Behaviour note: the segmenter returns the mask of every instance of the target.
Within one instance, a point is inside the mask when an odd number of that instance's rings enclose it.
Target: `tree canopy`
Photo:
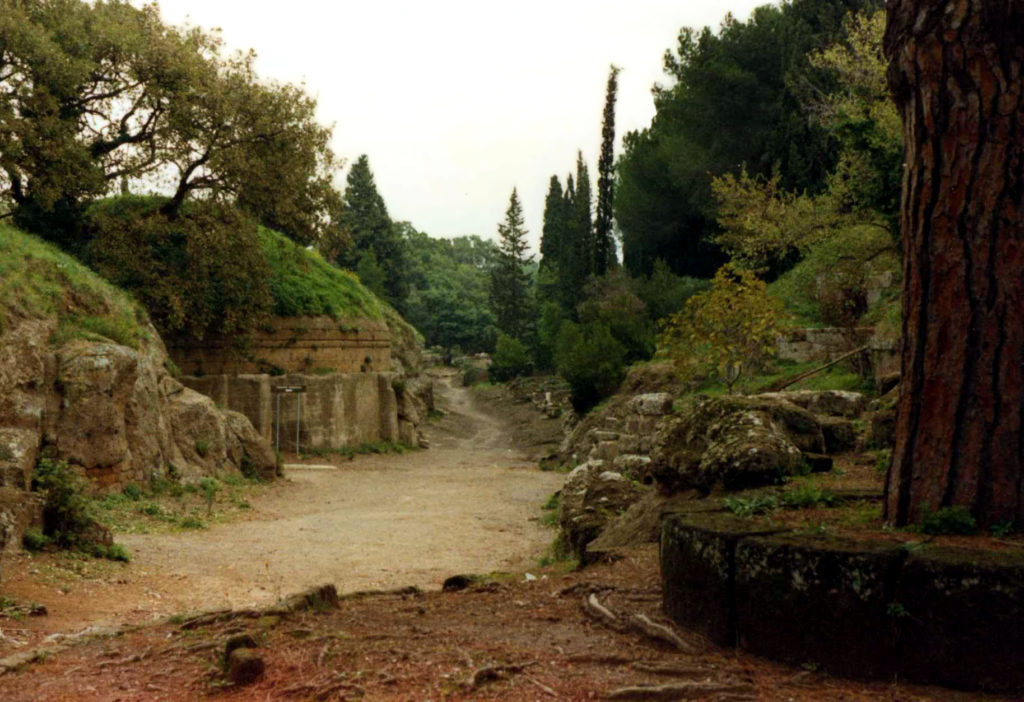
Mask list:
[[[256,219],[307,245],[335,235],[340,198],[330,182],[338,163],[328,145],[332,130],[315,123],[315,101],[297,87],[260,81],[253,69],[253,54],[224,55],[219,36],[196,29],[181,30],[162,23],[155,4],[137,8],[122,0],[88,3],[77,0],[0,0],[0,195],[19,224],[72,248],[81,244],[80,218],[88,201],[109,194],[123,184],[154,188],[172,195],[163,208],[166,215],[176,216],[186,200],[199,197],[237,206]]]
[[[716,230],[716,204],[711,191],[711,177],[737,172],[744,164],[753,177],[780,173],[780,186],[787,190],[816,192],[822,190],[838,159],[838,146],[822,124],[809,118],[804,106],[826,76],[808,62],[807,53],[826,46],[841,35],[842,21],[847,12],[878,4],[865,0],[795,0],[791,3],[757,8],[745,23],[727,15],[719,30],[682,28],[675,52],[666,51],[664,65],[670,84],[655,87],[656,116],[648,129],[626,134],[625,153],[619,163],[619,186],[616,193],[615,216],[623,235],[624,263],[632,274],[649,273],[656,259],[661,258],[677,273],[708,278],[724,259],[713,240]]]

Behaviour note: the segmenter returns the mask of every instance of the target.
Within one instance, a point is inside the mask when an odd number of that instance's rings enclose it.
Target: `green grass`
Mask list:
[[[308,316],[327,315],[337,318],[363,318],[383,321],[385,316],[384,305],[366,288],[360,283],[356,275],[331,265],[317,253],[299,246],[279,233],[260,227],[259,232],[260,245],[272,270],[270,285],[275,302],[275,314],[282,316]]]
[[[873,392],[873,382],[869,379],[864,379],[841,362],[834,366],[790,386],[785,390],[844,390],[860,392]],[[772,362],[769,368],[759,374],[740,378],[734,387],[734,393],[740,394],[757,392],[776,382],[821,367],[824,363],[819,361],[803,362],[777,360]],[[726,394],[727,390],[725,384],[715,379],[708,379],[696,391],[700,393],[713,396]]]
[[[134,348],[148,336],[143,326],[147,316],[129,295],[108,283],[90,269],[57,248],[37,238],[6,225],[0,224],[0,332],[16,319],[58,318],[58,327],[52,338],[53,343],[60,344],[79,338],[94,340],[109,340]]]
[[[354,446],[320,449],[304,449],[301,454],[303,457],[337,455],[351,458],[357,455],[378,454],[402,454],[417,448],[400,442],[384,441],[369,442]]]
[[[200,482],[183,484],[176,481],[163,479],[157,480],[146,490],[133,484],[126,487],[124,491],[90,499],[89,512],[94,518],[115,533],[164,533],[187,529],[203,529],[212,524],[229,521],[240,513],[252,508],[247,498],[260,492],[263,484],[257,480],[231,475],[221,479],[203,478]]]

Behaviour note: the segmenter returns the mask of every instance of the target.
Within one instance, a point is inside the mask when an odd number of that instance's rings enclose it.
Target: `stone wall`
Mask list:
[[[964,688],[1024,692],[1024,668],[1019,663],[1024,644],[1024,552],[1014,549],[988,551],[875,538],[861,540],[789,530],[736,517],[705,501],[697,501],[663,517],[660,548],[664,609],[678,623],[701,632],[720,645],[740,647],[761,655],[800,665],[817,664],[830,673],[850,677],[893,678]]]
[[[800,362],[820,361],[825,362],[830,361],[869,342],[874,330],[869,327],[850,329],[835,327],[805,328],[792,330],[778,339],[777,346],[779,359]]]
[[[403,426],[409,413],[400,406],[400,394],[395,394],[395,374],[366,372],[322,375],[290,374],[273,376],[262,374],[186,376],[180,379],[183,384],[213,399],[218,405],[244,414],[260,434],[274,446],[278,446],[278,430],[281,451],[295,451],[297,425],[299,446],[303,449],[330,449],[381,441],[401,441],[412,444],[416,443],[415,427]],[[305,393],[277,394],[274,388],[304,386]]]
[[[384,321],[365,319],[339,320],[326,316],[313,317],[273,317],[262,330],[258,331],[244,348],[237,348],[234,337],[212,335],[197,343],[180,339],[167,341],[172,360],[185,375],[255,374],[274,372],[307,373],[329,371],[337,373],[382,372],[391,371],[391,336]]]

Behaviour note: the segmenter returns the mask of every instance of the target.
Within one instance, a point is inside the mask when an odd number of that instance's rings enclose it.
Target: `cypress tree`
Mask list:
[[[568,228],[569,238],[567,244],[569,251],[567,256],[569,260],[564,281],[569,285],[573,308],[581,300],[583,287],[588,277],[594,273],[594,253],[591,208],[591,192],[588,168],[582,157],[582,153],[578,152],[574,194],[571,203],[570,223]]]
[[[531,309],[529,298],[529,277],[525,267],[533,258],[526,255],[527,243],[521,204],[516,189],[513,190],[504,221],[498,224],[499,238],[499,249],[497,262],[492,270],[491,291],[492,304],[499,328],[510,337],[523,340],[528,331]]]
[[[558,267],[561,262],[565,237],[566,219],[566,211],[564,195],[558,176],[551,175],[549,190],[545,200],[543,227],[540,245],[541,267]]]
[[[602,129],[602,144],[598,164],[598,186],[594,242],[594,274],[600,276],[607,272],[608,268],[617,263],[613,238],[612,224],[614,192],[614,151],[615,129],[615,106],[617,94],[617,76],[620,69],[612,65],[608,79]]]

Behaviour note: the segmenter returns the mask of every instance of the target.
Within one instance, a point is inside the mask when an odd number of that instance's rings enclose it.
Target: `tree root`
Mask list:
[[[487,666],[480,668],[474,672],[467,684],[468,689],[474,689],[486,682],[497,679],[507,674],[516,673],[520,673],[530,666],[536,665],[535,661],[515,664],[491,666]]]
[[[673,677],[687,677],[692,678],[706,676],[714,671],[698,665],[686,665],[656,664],[641,662],[636,662],[631,666],[638,671],[658,675]]]
[[[614,630],[621,633],[633,632],[669,645],[683,653],[693,655],[700,652],[697,647],[685,641],[675,632],[667,626],[655,622],[643,614],[633,614],[623,617],[617,615],[611,610],[600,602],[595,594],[591,593],[583,601],[583,609],[587,615]]]
[[[748,683],[694,682],[686,682],[652,686],[645,685],[620,688],[609,693],[605,698],[611,700],[682,700],[703,698],[713,695],[731,695],[747,693],[751,694],[755,691]]]

